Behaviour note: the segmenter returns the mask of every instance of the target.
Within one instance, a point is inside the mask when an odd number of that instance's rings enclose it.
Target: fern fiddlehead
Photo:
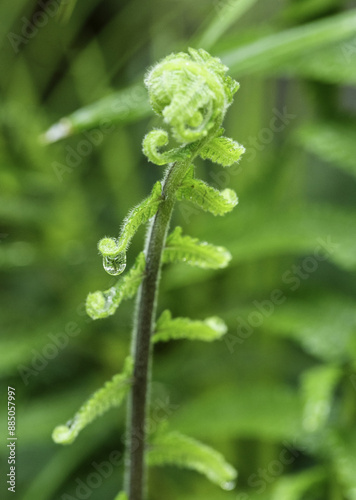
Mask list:
[[[176,201],[188,200],[215,215],[222,215],[232,210],[237,203],[236,194],[230,189],[219,191],[195,178],[193,161],[199,156],[204,159],[209,159],[226,167],[236,162],[244,151],[243,147],[231,139],[223,137],[222,122],[239,84],[226,75],[227,67],[203,50],[188,49],[188,53],[172,54],[150,69],[144,79],[152,108],[162,119],[168,130],[155,129],[148,133],[143,141],[143,151],[149,160],[157,165],[168,165],[162,181],[155,184],[149,197],[131,211],[125,220],[119,238],[105,238],[99,242],[98,248],[103,258],[104,269],[110,274],[117,275],[124,271],[126,264],[126,252],[132,238],[140,225],[148,222],[148,228],[145,248],[130,271],[113,287],[106,291],[89,294],[87,301],[87,312],[94,319],[103,318],[114,313],[121,300],[132,296],[138,291],[132,346],[133,370],[129,393],[125,492],[117,497],[132,500],[143,500],[145,496],[145,451],[147,438],[145,433],[152,346],[159,341],[180,338],[210,341],[221,337],[226,331],[226,325],[218,318],[209,318],[203,321],[192,321],[187,318],[173,318],[167,310],[156,322],[156,307],[158,286],[162,264],[180,261],[204,268],[216,269],[225,267],[232,257],[225,248],[209,244],[187,236],[182,236],[182,228],[177,228],[168,236],[171,215]],[[204,445],[184,437],[179,437],[179,455],[168,448],[172,441],[177,447],[177,439],[161,438],[151,441],[151,460],[160,463],[175,461],[179,465],[194,468],[226,489],[230,488],[237,473],[221,456]],[[206,456],[206,465],[201,465],[198,458]],[[92,421],[89,414],[84,422]],[[168,145],[173,139],[174,147]],[[180,436],[173,433],[166,436]]]

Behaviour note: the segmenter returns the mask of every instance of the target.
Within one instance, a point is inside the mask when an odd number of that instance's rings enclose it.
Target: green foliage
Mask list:
[[[177,193],[177,200],[188,200],[200,207],[202,209],[216,215],[223,215],[231,211],[238,204],[238,199],[235,192],[229,188],[219,191],[200,180],[194,178],[194,167],[192,167],[187,174],[182,183]]]
[[[229,138],[225,137],[217,137],[212,140],[205,146],[203,148],[200,153],[201,158],[208,159],[212,161],[220,164],[225,167],[230,166],[239,160],[241,156],[245,151],[245,148],[236,142]]]
[[[340,368],[332,365],[325,365],[316,367],[304,372],[302,380],[302,390],[304,398],[303,427],[308,432],[314,432],[320,430],[326,423],[331,411],[333,400],[333,393],[336,385],[342,376],[342,372]]]
[[[132,298],[137,292],[143,278],[145,267],[145,259],[144,254],[142,251],[138,256],[133,267],[130,270],[123,278],[119,279],[116,285],[105,291],[97,291],[89,294],[86,301],[86,310],[88,315],[93,319],[100,319],[113,315],[120,304],[122,300]]]
[[[127,496],[124,492],[120,492],[115,498],[114,500],[128,500],[127,497]]]
[[[355,496],[356,478],[354,473],[356,464],[356,457],[354,452],[356,444],[356,435],[354,431],[349,432],[347,436],[343,433],[334,430],[330,430],[324,437],[324,442],[321,448],[331,461],[337,479],[341,484],[346,497],[354,500]]]
[[[137,84],[126,89],[114,93],[76,111],[67,117],[63,118],[57,123],[51,126],[42,137],[44,142],[50,143],[55,142],[68,136],[89,129],[100,126],[103,122],[106,123],[123,124],[133,122],[150,114],[151,110],[144,88],[143,84]]]
[[[356,73],[355,66],[352,62],[355,51],[355,40],[353,35],[352,37],[337,43],[321,48],[315,52],[313,51],[308,54],[300,55],[293,59],[293,63],[287,61],[283,66],[284,72],[289,75],[298,75],[318,81],[334,84],[349,84],[354,85],[356,82]],[[312,122],[310,125],[313,126]]]
[[[100,389],[93,394],[81,407],[71,420],[64,425],[57,426],[54,430],[52,436],[53,440],[57,443],[64,444],[71,444],[83,429],[94,420],[112,408],[120,406],[123,400],[129,391],[132,380],[133,362],[132,358],[128,357],[125,362],[123,373],[116,375]]]
[[[100,241],[97,248],[103,257],[103,262],[104,268],[110,275],[117,275],[123,272],[126,266],[126,252],[132,238],[138,229],[140,225],[146,223],[149,219],[155,215],[162,200],[162,184],[158,181],[153,187],[151,195],[129,212],[128,216],[124,220],[122,229],[118,239],[109,238],[105,238]]]
[[[143,141],[143,152],[149,160],[157,165],[164,165],[178,160],[184,158],[187,153],[185,148],[181,149],[177,148],[171,150],[163,153],[158,151],[158,148],[167,145],[169,141],[167,132],[161,129],[156,129],[149,132],[145,137]]]
[[[306,352],[325,361],[333,363],[343,363],[356,358],[355,343],[353,337],[356,325],[356,314],[353,300],[332,293],[324,294],[318,293],[312,298],[306,297],[302,299],[291,300],[280,306],[271,317],[265,319],[265,328],[274,335],[291,338],[301,345]],[[337,337],[333,332],[338,332]]]
[[[95,244],[102,235],[117,234],[133,199],[144,199],[160,173],[146,165],[140,150],[143,135],[153,128],[170,129],[154,115],[141,77],[153,59],[190,46],[211,51],[230,67],[230,74],[241,82],[242,96],[230,110],[224,128],[247,148],[242,165],[223,170],[207,162],[197,170],[207,184],[195,202],[188,190],[183,198],[209,211],[203,196],[210,184],[239,192],[239,213],[215,221],[192,206],[177,204],[174,220],[186,233],[227,246],[233,257],[228,272],[216,273],[182,266],[169,265],[162,277],[160,306],[182,316],[204,318],[219,312],[228,326],[228,333],[217,343],[180,342],[155,347],[154,380],[152,386],[152,417],[168,416],[172,426],[224,452],[240,473],[236,491],[228,492],[210,486],[203,478],[166,468],[156,468],[150,475],[150,500],[200,500],[353,499],[355,487],[355,418],[356,356],[355,287],[356,251],[355,228],[354,95],[356,76],[355,10],[344,0],[304,0],[289,2],[260,2],[246,0],[209,2],[122,2],[90,0],[77,2],[71,16],[58,22],[54,3],[17,1],[0,4],[3,70],[0,77],[2,95],[0,147],[0,240],[1,304],[0,374],[5,384],[16,387],[17,397],[27,410],[17,414],[17,430],[21,451],[21,474],[17,477],[16,492],[24,500],[77,497],[78,481],[90,481],[94,463],[109,462],[108,451],[123,447],[111,437],[124,434],[124,411],[110,412],[91,425],[90,439],[78,439],[74,447],[54,447],[49,438],[54,427],[76,411],[88,387],[100,387],[103,373],[116,373],[128,352],[133,302],[121,301],[120,317],[92,323],[85,317],[81,303],[89,290],[110,288],[117,281],[103,274],[95,257]],[[176,144],[169,134],[167,145],[151,149],[160,163],[169,164],[184,157],[192,166],[203,143]],[[120,466],[91,493],[91,500],[112,499],[122,487]],[[263,493],[249,483],[249,478],[261,470],[266,474]],[[130,240],[131,262],[141,249],[139,239]],[[126,255],[114,256],[108,267],[123,267]],[[284,303],[271,305],[271,293],[280,289]],[[286,447],[292,463],[282,464],[280,454]],[[117,238],[109,238],[107,251],[116,252]],[[114,287],[131,275],[129,269]],[[8,460],[5,447],[0,459]],[[209,117],[209,105],[201,114]],[[65,138],[60,144],[44,145]],[[1,417],[6,421],[5,405]]]
[[[197,238],[193,238],[189,236],[182,236],[182,227],[176,227],[172,233],[168,236],[162,259],[164,263],[184,262],[192,266],[196,266],[205,269],[217,269],[226,267],[231,259],[231,254],[223,247],[214,245],[204,242],[200,242]]]
[[[218,4],[219,11],[217,16],[215,9],[210,16],[209,22],[196,42],[195,46],[202,46],[208,49],[213,46],[223,33],[232,25],[250,8],[255,4],[257,0],[230,0],[229,2]]]
[[[228,106],[232,103],[233,96],[240,85],[225,74],[228,68],[222,64],[220,60],[212,57],[202,49],[196,50],[189,47],[188,54],[184,53],[173,54],[167,57],[150,69],[145,78],[145,84],[148,90],[151,105],[155,113],[163,117],[165,122],[170,125],[174,138],[180,143],[189,143],[204,138],[212,128],[216,126],[217,121],[221,123]],[[157,147],[162,145],[163,135],[156,134],[150,136],[151,142],[154,137],[157,142]],[[152,144],[149,149],[153,149]]]
[[[320,482],[325,480],[325,472],[319,468],[315,468],[292,476],[286,476],[279,481],[274,490],[271,496],[271,500],[302,500],[305,496],[306,492]]]
[[[297,204],[291,201],[283,211],[278,207],[271,206],[271,200],[262,194],[259,199],[253,200],[253,204],[239,206],[240,218],[236,220],[234,228],[240,235],[238,241],[232,236],[229,246],[234,257],[234,262],[244,262],[275,255],[310,255],[313,259],[317,253],[316,260],[319,267],[325,261],[329,261],[341,268],[352,271],[356,268],[356,241],[352,233],[353,221],[356,216],[353,209],[347,210],[338,206],[322,203],[309,203],[305,202]],[[284,269],[283,273],[289,271],[289,275],[286,279],[292,280],[294,272],[290,269]],[[266,218],[260,216],[268,208],[270,217]],[[297,278],[297,282],[303,282],[303,278]]]
[[[284,31],[264,37],[254,42],[241,47],[234,48],[220,55],[224,63],[229,66],[230,70],[233,74],[237,73],[241,74],[266,73],[280,69],[283,64],[289,62],[296,57],[337,42],[353,36],[356,25],[356,11],[352,10],[331,17],[294,27]]]
[[[237,475],[236,470],[229,464],[228,464],[220,453],[194,439],[174,431],[173,432],[159,433],[154,437],[150,443],[151,447],[148,454],[148,463],[151,465],[174,465],[195,470],[206,476],[211,481],[224,489],[229,490],[234,487],[234,481]]]
[[[254,438],[268,442],[282,442],[286,440],[290,443],[294,442],[302,433],[301,422],[303,407],[302,399],[296,390],[281,383],[270,383],[264,379],[252,384],[248,381],[240,380],[238,385],[219,380],[215,382],[215,388],[210,387],[204,393],[200,393],[198,398],[190,399],[172,418],[172,425],[179,428],[182,432],[202,438],[206,436],[213,436],[217,441],[225,441],[232,438]],[[205,365],[205,360],[194,371],[195,377],[199,378],[199,373]],[[262,362],[258,359],[251,358],[255,365]],[[202,419],[200,415],[209,415],[209,419]],[[241,365],[244,360],[240,358]],[[262,369],[262,374],[267,370]]]
[[[124,222],[119,238],[103,238],[97,246],[103,258],[104,268],[110,275],[117,275],[125,271],[127,247],[139,226],[151,220],[145,250],[138,257],[134,266],[125,277],[107,291],[88,294],[86,310],[93,319],[103,318],[113,314],[122,300],[133,296],[143,280],[138,302],[133,335],[134,359],[128,358],[124,374],[117,376],[100,390],[82,407],[69,424],[56,427],[53,433],[53,441],[64,444],[71,443],[86,425],[113,406],[118,406],[128,391],[128,382],[134,370],[135,376],[132,382],[127,444],[128,466],[126,471],[129,497],[142,498],[144,476],[141,463],[144,459],[145,447],[136,444],[137,430],[146,427],[144,412],[139,408],[145,405],[148,391],[147,382],[150,376],[146,367],[150,365],[150,351],[145,343],[153,335],[153,342],[175,338],[185,338],[211,341],[220,338],[228,330],[223,321],[214,316],[202,321],[192,321],[186,318],[173,319],[167,310],[157,321],[156,330],[145,331],[154,316],[161,265],[168,262],[184,261],[193,266],[214,269],[226,267],[232,256],[224,247],[217,247],[182,234],[182,230],[179,226],[166,238],[174,202],[195,186],[187,186],[187,172],[192,169],[191,162],[197,155],[215,160],[226,166],[235,162],[245,150],[233,141],[222,137],[221,123],[238,87],[238,83],[225,75],[227,68],[203,50],[188,49],[188,54],[171,54],[151,69],[145,79],[152,107],[170,127],[173,136],[182,146],[164,153],[159,153],[157,148],[168,145],[169,137],[165,130],[156,129],[147,134],[143,142],[143,151],[150,161],[160,165],[172,162],[162,182],[156,182],[150,196],[130,212]],[[225,489],[231,489],[235,484],[231,482],[237,474],[234,468],[225,462],[219,453],[179,433],[170,433],[155,439],[151,453],[151,462],[161,464],[167,462],[197,470]],[[203,208],[220,215],[232,209],[237,203],[236,193],[229,189],[221,193],[202,182],[196,181],[195,199]],[[145,434],[138,438],[145,444]]]
[[[297,140],[307,151],[317,156],[322,160],[335,166],[343,170],[350,175],[356,176],[356,166],[355,162],[356,152],[356,146],[353,131],[349,124],[336,122],[332,123],[323,122],[311,124],[302,128],[298,131]]]
[[[220,338],[227,332],[227,328],[224,322],[219,317],[211,317],[201,321],[194,321],[187,318],[178,318],[172,319],[171,313],[166,309],[161,315],[157,321],[154,333],[152,340],[154,343],[162,341],[167,341],[176,339],[200,340],[209,342]]]

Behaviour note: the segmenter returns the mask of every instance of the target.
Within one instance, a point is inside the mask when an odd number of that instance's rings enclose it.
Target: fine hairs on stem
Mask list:
[[[157,320],[156,314],[158,289],[162,265],[167,263],[182,262],[207,269],[219,269],[228,266],[231,256],[225,248],[199,241],[195,238],[182,234],[182,229],[177,227],[169,234],[170,221],[176,200],[187,200],[214,215],[223,215],[233,209],[238,202],[236,194],[231,189],[217,190],[195,177],[194,159],[199,157],[213,161],[227,168],[238,160],[245,150],[241,145],[223,135],[222,122],[239,84],[226,75],[227,67],[203,50],[188,49],[188,53],[172,54],[150,69],[145,79],[152,108],[162,119],[168,130],[154,129],[146,135],[143,141],[143,152],[153,164],[167,166],[163,179],[155,184],[150,195],[140,204],[130,211],[124,222],[119,236],[115,238],[104,237],[98,245],[105,270],[112,275],[122,274],[126,267],[126,253],[130,242],[140,225],[148,223],[145,250],[139,254],[133,267],[109,289],[88,294],[86,306],[88,314],[94,319],[104,318],[115,313],[122,300],[137,296],[131,354],[127,357],[123,372],[115,376],[93,395],[66,425],[58,426],[53,433],[53,440],[63,444],[71,443],[85,426],[113,406],[119,406],[127,395],[128,401],[125,476],[124,490],[119,493],[115,500],[146,500],[147,466],[171,464],[196,470],[224,489],[233,489],[237,473],[219,452],[194,439],[162,426],[152,434],[145,432],[150,406],[148,390],[151,375],[152,349],[156,342],[181,338],[211,341],[219,338],[228,331],[223,321],[218,316],[195,321],[188,318],[172,318],[170,311],[164,311]],[[170,135],[177,145],[169,149]]]

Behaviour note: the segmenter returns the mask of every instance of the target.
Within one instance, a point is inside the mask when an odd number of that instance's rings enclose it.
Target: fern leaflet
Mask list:
[[[164,433],[160,432],[153,439],[148,454],[148,461],[149,465],[156,465],[160,466],[165,464],[174,465],[194,470],[204,475],[211,481],[224,489],[229,490],[235,486],[234,481],[237,476],[237,472],[224,458],[219,452],[200,442],[177,432]]]
[[[98,245],[98,251],[102,254],[104,267],[109,274],[116,275],[124,271],[126,264],[126,250],[132,238],[138,229],[140,225],[146,223],[149,219],[155,215],[162,200],[162,186],[160,181],[155,183],[150,196],[137,206],[132,209],[124,221],[119,238],[103,238]]]
[[[126,395],[130,387],[133,368],[133,361],[130,356],[126,358],[123,373],[115,375],[112,380],[107,382],[104,386],[93,394],[81,407],[72,419],[64,425],[57,426],[52,433],[52,438],[56,443],[65,444],[71,444],[76,438],[82,429],[111,408],[119,406]]]
[[[169,141],[168,137],[168,133],[164,130],[160,129],[154,129],[146,135],[143,141],[143,152],[151,162],[157,165],[164,165],[177,160],[186,158],[188,152],[189,154],[189,149],[185,148],[176,148],[169,150],[165,152],[160,152],[159,149],[160,148],[167,145]]]
[[[193,238],[189,236],[182,236],[182,228],[177,226],[172,233],[168,236],[162,258],[163,263],[184,262],[192,266],[196,266],[206,269],[217,269],[226,267],[231,259],[231,255],[225,247],[215,246],[206,242],[200,242],[197,238]]]
[[[177,200],[187,200],[192,202],[199,206],[200,208],[213,214],[214,215],[223,215],[226,213],[231,211],[238,203],[238,199],[235,192],[231,189],[226,189],[220,191],[210,186],[203,181],[193,177],[193,172],[194,166],[190,171],[189,171],[177,193]]]
[[[219,317],[209,317],[202,321],[193,321],[188,318],[178,318],[172,319],[171,313],[167,310],[162,313],[156,324],[156,327],[154,335],[151,340],[155,343],[161,341],[167,341],[173,339],[186,339],[193,340],[212,341],[221,338],[226,333],[227,328],[224,322]]]
[[[209,142],[199,153],[202,159],[208,159],[221,165],[225,167],[231,166],[232,164],[236,163],[245,151],[244,147],[235,141],[229,138],[225,137],[216,137]]]

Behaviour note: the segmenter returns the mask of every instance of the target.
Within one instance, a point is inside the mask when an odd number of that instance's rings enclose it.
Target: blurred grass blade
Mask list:
[[[301,473],[282,477],[278,482],[275,487],[270,500],[301,500],[305,498],[305,493],[309,490],[316,484],[324,480],[325,478],[325,472],[320,468],[315,468]]]
[[[120,492],[115,498],[114,500],[128,500],[127,497],[126,493],[124,492]]]
[[[355,472],[356,468],[356,456],[355,452],[356,446],[356,435],[354,430],[349,430],[346,435],[345,433],[330,432],[325,441],[325,447],[333,462],[333,468],[336,478],[343,487],[345,498],[352,500],[355,500],[356,482],[356,476]]]
[[[356,10],[354,9],[342,14],[265,37],[245,46],[234,49],[220,55],[221,59],[229,67],[232,76],[261,72],[268,72],[297,56],[335,42],[346,39],[353,35],[356,28]],[[148,103],[148,97],[142,84],[135,84],[76,111],[72,114],[62,119],[43,134],[42,138],[43,142],[48,143],[54,142],[75,133],[97,127],[106,127],[110,124],[119,123],[127,123],[142,119],[152,113]]]
[[[245,46],[234,49],[220,55],[222,60],[230,69],[232,76],[255,73],[261,73],[274,69],[279,65],[285,62],[289,62],[295,57],[301,54],[306,54],[310,51],[315,50],[325,45],[334,43],[347,38],[353,35],[356,29],[356,8],[344,13],[297,27],[275,34],[265,37]]]
[[[320,260],[329,260],[344,269],[356,270],[356,238],[354,232],[354,228],[356,213],[352,210],[342,210],[334,205],[308,204],[292,205],[284,210],[270,208],[266,199],[261,205],[256,199],[255,205],[240,204],[240,219],[235,222],[235,234],[239,234],[239,239],[233,238],[227,243],[234,258],[233,263],[247,261],[275,253],[298,255],[308,253],[320,252]],[[267,221],[260,216],[262,207],[268,208],[270,216]]]
[[[325,48],[320,49],[309,54],[304,54],[301,56],[297,57],[278,68],[278,72],[282,72],[290,76],[298,75],[307,78],[312,78],[320,81],[324,81],[336,84],[356,84],[356,66],[352,60],[356,51],[356,45],[355,36],[336,44],[330,45]]]
[[[238,385],[233,383],[220,385],[216,384],[204,393],[200,394],[198,398],[192,398],[178,411],[170,418],[171,423],[185,433],[193,435],[203,439],[206,435],[213,435],[215,439],[230,439],[234,437],[257,438],[270,441],[294,440],[301,430],[300,422],[302,411],[302,404],[300,396],[297,391],[279,383],[261,382],[260,380],[253,385],[240,381]],[[209,415],[209,419],[202,419],[200,415]]]
[[[143,118],[152,113],[151,109],[148,102],[148,97],[143,84],[136,84],[120,91],[114,93],[92,104],[79,109],[70,115],[61,119],[61,120],[52,126],[43,134],[41,138],[44,143],[51,143],[76,133],[86,130],[98,127],[104,130],[109,130],[113,124],[118,124],[129,123]]]
[[[286,21],[296,23],[296,21],[302,21],[311,17],[319,15],[324,12],[330,10],[330,8],[339,3],[339,0],[299,0],[298,2],[294,2],[287,5],[285,9],[281,13],[281,18]]]
[[[300,344],[307,353],[329,362],[342,362],[356,359],[356,349],[354,335],[356,327],[356,315],[355,302],[346,296],[329,293],[301,299],[289,300],[276,308],[273,314],[264,320],[264,328],[272,334],[293,339]],[[246,310],[242,316],[249,315]],[[297,281],[291,281],[294,287]]]
[[[56,492],[69,476],[74,473],[87,458],[96,451],[108,433],[108,429],[102,429],[99,433],[92,436],[90,440],[83,440],[71,449],[63,448],[55,453],[42,467],[30,483],[26,485],[26,491],[22,497],[22,500],[47,500],[54,497]]]
[[[257,0],[227,0],[223,5],[222,2],[214,2],[214,11],[211,18],[200,36],[198,35],[192,42],[193,47],[201,47],[208,51],[228,29],[250,8],[255,4]]]
[[[62,0],[60,3],[59,9],[57,15],[58,20],[63,23],[64,23],[68,22],[71,16],[77,2],[77,0]]]
[[[297,141],[309,152],[319,157],[324,161],[331,163],[335,166],[356,177],[356,148],[354,124],[318,122],[320,123],[308,124],[299,129],[297,133]]]
[[[302,393],[304,401],[303,424],[304,429],[308,432],[314,432],[319,430],[326,422],[329,416],[332,406],[332,400],[335,387],[343,373],[339,368],[332,365],[321,365],[310,369],[303,373],[302,378]]]

